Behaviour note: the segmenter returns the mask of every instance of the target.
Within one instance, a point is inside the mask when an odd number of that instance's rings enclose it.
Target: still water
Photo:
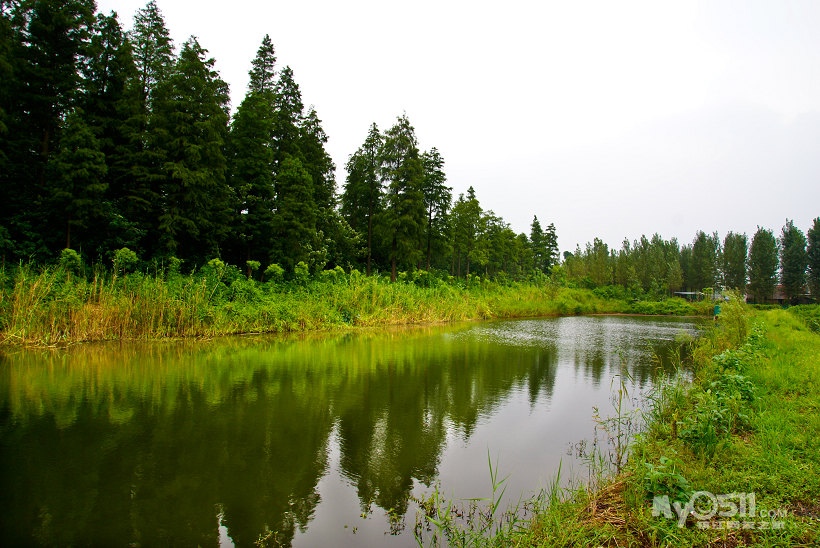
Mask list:
[[[623,366],[629,371],[631,395],[646,391],[667,368],[678,334],[696,330],[688,320],[622,317],[569,317],[295,338],[233,338],[214,341],[82,346],[65,351],[17,351],[0,355],[0,543],[7,545],[57,544],[250,546],[268,531],[275,541],[296,546],[414,546],[413,528],[417,511],[411,497],[428,493],[435,484],[444,495],[458,499],[491,495],[488,455],[506,481],[510,502],[534,495],[551,483],[560,464],[563,478],[586,473],[573,448],[594,435],[593,409],[612,410],[611,395]]]

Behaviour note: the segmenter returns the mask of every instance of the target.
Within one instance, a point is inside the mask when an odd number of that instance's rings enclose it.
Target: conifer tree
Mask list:
[[[813,219],[812,227],[807,232],[807,248],[808,270],[807,275],[809,288],[815,301],[820,301],[820,217]]]
[[[87,58],[94,10],[94,0],[31,0],[3,6],[3,32],[7,41],[0,49],[6,49],[6,55],[12,57],[12,64],[6,63],[4,70],[12,76],[11,81],[2,83],[6,94],[6,139],[4,145],[6,160],[3,178],[4,188],[2,199],[11,239],[19,241],[19,255],[47,257],[61,245],[48,224],[53,212],[50,208],[46,176],[47,166],[59,151],[60,136],[67,115],[76,105],[82,82],[80,68]]]
[[[203,49],[195,38],[191,37],[183,46],[178,60],[170,76],[159,83],[149,129],[154,137],[149,144],[155,155],[162,158],[160,165],[162,208],[159,218],[159,235],[163,250],[167,253],[201,260],[218,255],[221,243],[226,235],[230,209],[229,192],[225,179],[226,167],[224,147],[228,124],[228,87],[213,68],[215,60],[206,58],[207,51]]]
[[[529,239],[533,260],[535,270],[538,272],[547,273],[547,260],[543,229],[536,215],[531,223]]]
[[[716,233],[709,235],[702,231],[698,231],[692,245],[691,270],[691,282],[697,290],[708,288],[714,288],[718,282],[719,266],[718,260],[720,251],[720,241]]]
[[[299,87],[295,81],[291,67],[285,66],[280,73],[275,86],[274,120],[273,135],[275,146],[275,161],[277,165],[283,161],[286,156],[302,161],[300,154],[300,128],[302,124],[304,113],[304,108]]]
[[[553,266],[557,265],[559,261],[559,250],[556,229],[554,223],[550,223],[547,227],[544,233],[544,245],[546,261],[547,273],[551,272]]]
[[[144,117],[150,112],[153,93],[159,83],[170,74],[174,64],[173,43],[163,17],[155,1],[151,0],[135,14],[133,29],[129,36],[131,42],[133,46],[133,55],[138,75],[138,95]]]
[[[313,187],[310,175],[298,159],[286,155],[280,164],[276,182],[278,191],[277,203],[278,207],[275,223],[276,229],[275,233],[278,253],[276,258],[288,271],[293,272],[296,265],[300,262],[306,262],[314,272],[324,267],[323,255],[316,228],[318,212],[313,197]]]
[[[773,297],[775,287],[777,282],[778,256],[777,243],[772,231],[758,227],[752,239],[749,255],[749,275],[748,290],[754,301],[759,303]]]
[[[434,246],[444,242],[447,215],[452,199],[452,189],[446,185],[446,176],[443,169],[444,161],[436,147],[422,155],[423,177],[421,190],[423,194],[426,213],[425,236],[426,270],[430,269],[433,250]]]
[[[383,137],[379,131],[377,125],[373,123],[364,142],[355,153],[351,155],[346,165],[347,175],[345,187],[341,197],[341,211],[345,219],[353,229],[366,236],[365,262],[367,275],[371,275],[374,241],[375,219],[380,215],[382,208],[382,200],[383,190],[380,175],[380,162],[379,153],[383,144]]]
[[[107,252],[124,247],[137,248],[141,236],[135,224],[123,216],[127,209],[127,197],[131,191],[131,178],[132,142],[129,124],[140,112],[136,87],[137,75],[130,42],[120,25],[115,12],[109,15],[98,14],[89,50],[89,58],[84,70],[85,82],[80,103],[84,114],[83,118],[98,140],[100,151],[104,154],[107,169],[104,181],[106,188],[104,201],[107,211],[99,220],[103,223],[89,230],[97,235],[97,252]]]
[[[724,237],[723,254],[723,264],[724,286],[745,292],[746,282],[748,244],[746,235],[730,232]]]
[[[423,168],[414,129],[406,115],[401,115],[387,133],[380,153],[381,177],[386,183],[385,203],[381,223],[382,232],[389,249],[388,256],[391,267],[391,280],[395,282],[399,263],[404,267],[414,267],[420,257],[419,244],[422,234],[425,211],[423,194],[421,190],[423,179]]]
[[[779,239],[781,274],[780,280],[783,287],[785,297],[792,301],[804,292],[806,281],[806,270],[808,263],[806,248],[807,243],[805,236],[799,228],[795,227],[793,221],[787,219]]]
[[[95,135],[82,118],[81,112],[76,111],[68,115],[62,132],[59,152],[50,162],[48,167],[49,177],[48,198],[55,210],[55,227],[64,226],[65,248],[72,248],[72,231],[75,232],[74,241],[85,242],[92,245],[99,242],[100,232],[93,228],[106,225],[104,217],[111,211],[105,201],[106,184],[104,178],[107,171],[104,154]],[[98,253],[103,250],[97,248],[92,251]]]
[[[239,262],[255,259],[261,261],[269,260],[274,248],[274,212],[276,208],[275,174],[276,146],[274,135],[275,129],[275,119],[276,56],[270,37],[266,35],[252,63],[248,91],[236,111],[229,136],[228,155],[229,180],[235,202],[232,223],[233,257]]]
[[[486,223],[482,222],[483,212],[472,185],[468,189],[466,199],[462,193],[452,207],[452,225],[454,260],[457,264],[454,270],[455,276],[461,276],[461,266],[463,257],[465,266],[465,275],[469,276],[473,265],[481,265],[485,263],[487,258],[486,242],[484,238]]]
[[[125,191],[119,198],[122,212],[127,219],[135,224],[143,239],[141,246],[142,255],[151,256],[160,252],[158,220],[162,212],[159,207],[162,202],[161,187],[164,179],[162,151],[154,147],[157,136],[152,134],[155,125],[151,121],[158,100],[156,96],[161,84],[169,79],[175,63],[173,42],[162,15],[154,0],[150,1],[135,14],[133,28],[128,37],[132,47],[133,57],[137,74],[132,91],[135,95],[137,113],[126,122],[130,143],[130,156],[125,162],[130,170],[119,189]]]

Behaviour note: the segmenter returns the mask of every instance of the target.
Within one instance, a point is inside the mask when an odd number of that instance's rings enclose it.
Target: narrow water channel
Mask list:
[[[0,542],[4,545],[253,545],[261,536],[293,546],[416,546],[413,530],[417,510],[410,497],[425,495],[435,484],[444,495],[458,500],[491,495],[488,456],[506,482],[507,503],[534,495],[551,483],[560,465],[564,478],[586,473],[574,447],[593,436],[593,408],[611,411],[613,387],[624,370],[631,395],[651,389],[655,379],[669,373],[678,335],[697,329],[690,320],[628,317],[570,317],[289,338],[233,338],[213,341],[81,346],[67,350],[13,351],[0,354]]]

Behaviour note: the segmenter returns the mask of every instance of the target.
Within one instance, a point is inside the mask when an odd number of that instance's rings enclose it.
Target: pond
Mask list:
[[[560,466],[564,479],[587,473],[576,448],[594,435],[593,409],[612,412],[612,395],[623,379],[633,396],[650,389],[658,378],[668,373],[679,334],[697,329],[692,320],[630,317],[566,317],[295,337],[238,337],[209,341],[91,345],[62,350],[13,351],[0,355],[0,541],[5,545],[55,544],[252,546],[263,534],[281,544],[299,546],[416,546],[413,531],[418,509],[411,499],[431,492],[434,486],[453,500],[491,495],[491,463],[505,480],[507,503],[533,496],[551,484]]]

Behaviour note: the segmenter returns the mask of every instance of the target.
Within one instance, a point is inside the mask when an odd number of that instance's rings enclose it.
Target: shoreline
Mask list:
[[[778,310],[756,311],[742,304],[730,307],[720,323],[692,343],[692,378],[677,378],[655,393],[642,436],[629,440],[629,458],[620,471],[605,467],[591,470],[590,484],[568,491],[556,487],[533,501],[534,513],[511,527],[500,524],[496,533],[480,545],[568,546],[573,545],[618,546],[755,546],[816,545],[820,539],[820,448],[815,442],[820,433],[820,418],[813,411],[820,407],[820,391],[816,390],[820,367],[815,357],[820,354],[820,306],[794,311]],[[441,537],[475,531],[462,531],[457,523],[444,521],[434,532]],[[735,505],[718,506],[722,500],[735,500]]]

